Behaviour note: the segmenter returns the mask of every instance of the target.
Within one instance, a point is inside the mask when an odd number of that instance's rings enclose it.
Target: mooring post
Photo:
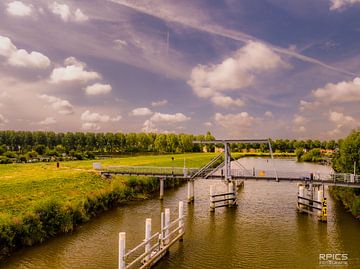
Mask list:
[[[300,198],[299,197],[304,197],[304,186],[302,184],[298,184],[298,203],[299,202],[304,203],[302,202],[305,201]],[[302,211],[302,210],[304,206],[300,204],[297,205],[299,210]]]
[[[191,201],[194,202],[194,194],[195,184],[195,180],[191,180]]]
[[[191,186],[192,188],[191,183],[190,181],[192,180],[188,180],[188,187],[187,191],[188,189],[187,193],[188,203],[191,203],[192,202],[191,197]]]
[[[165,210],[165,215],[164,220],[165,230],[164,234],[165,238],[164,243],[166,246],[169,242],[169,236],[168,238],[169,233],[170,217],[170,210],[171,209],[167,208]]]
[[[227,189],[228,193],[231,193],[228,195],[228,199],[234,199],[233,185],[232,183],[228,181],[227,184]],[[228,205],[229,207],[233,206],[234,202],[234,200],[228,200]]]
[[[125,261],[125,249],[126,233],[124,232],[120,232],[119,235],[119,269],[124,269],[126,268]]]
[[[151,228],[152,222],[151,218],[147,218],[146,220],[145,227],[145,241],[148,241],[145,245],[145,252],[148,253],[149,253],[145,258],[145,262],[147,262],[150,258],[150,252],[149,254],[151,247],[151,242],[148,240],[150,240],[151,236]]]
[[[215,211],[215,207],[214,198],[213,196],[215,195],[215,187],[216,186],[212,185],[210,187],[210,211],[213,212]]]
[[[184,210],[183,201],[179,201],[179,213],[178,211],[179,215],[179,234],[182,234],[184,229],[183,228],[184,222],[183,218],[184,214]],[[183,241],[183,237],[182,237],[178,240]]]
[[[235,180],[232,180],[232,184],[233,196],[233,205],[236,205],[237,187],[237,185]]]
[[[162,200],[163,200],[164,194],[164,179],[162,178],[160,178],[160,194],[159,199]]]
[[[323,192],[320,187],[319,190],[317,192],[317,202],[319,202],[319,204],[317,204],[317,208],[319,208],[318,213],[317,211],[317,215],[319,219],[320,220],[321,220],[322,212],[322,206]]]
[[[164,246],[165,230],[165,213],[163,212],[161,212],[161,230],[160,234],[161,238],[160,247],[162,248]]]

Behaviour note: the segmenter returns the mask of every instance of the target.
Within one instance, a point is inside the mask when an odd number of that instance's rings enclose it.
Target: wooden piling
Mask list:
[[[120,232],[119,235],[119,269],[124,269],[126,268],[125,259],[125,251],[126,233],[124,232]]]

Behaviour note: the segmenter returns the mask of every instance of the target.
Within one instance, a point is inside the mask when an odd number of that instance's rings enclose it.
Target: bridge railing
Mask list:
[[[111,172],[123,174],[147,175],[174,175],[179,176],[190,177],[196,173],[199,169],[195,168],[191,168],[171,167],[167,167],[145,166],[112,166],[102,170],[105,172]]]

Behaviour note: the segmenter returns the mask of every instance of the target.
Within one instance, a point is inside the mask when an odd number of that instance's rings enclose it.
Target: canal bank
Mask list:
[[[170,254],[155,267],[158,268],[273,268],[319,268],[319,255],[323,253],[347,253],[349,258],[348,268],[360,268],[360,247],[357,238],[360,238],[360,225],[330,198],[328,202],[329,215],[327,224],[321,223],[309,216],[297,213],[296,206],[297,187],[295,183],[256,181],[246,181],[244,189],[238,194],[238,205],[237,209],[223,208],[213,213],[209,213],[209,187],[214,184],[218,190],[224,188],[224,184],[218,181],[199,180],[195,184],[195,203],[185,207],[186,220],[184,242],[173,246],[170,250]],[[166,191],[163,203],[157,199],[144,200],[140,203],[132,202],[104,213],[80,227],[76,233],[60,236],[40,245],[19,251],[0,265],[1,268],[9,269],[20,268],[38,269],[53,268],[117,268],[118,232],[123,231],[127,233],[128,248],[135,246],[144,238],[144,224],[146,218],[152,218],[154,231],[160,228],[160,212],[166,208],[170,208],[174,218],[179,199],[185,201],[187,194],[187,186],[183,186],[175,190]],[[321,169],[316,164],[299,164],[290,160],[284,160],[276,163],[278,169],[290,165],[295,169]],[[243,161],[256,164],[256,160],[248,159]]]

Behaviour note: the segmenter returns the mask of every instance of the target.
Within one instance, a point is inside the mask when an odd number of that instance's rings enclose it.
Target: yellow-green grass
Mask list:
[[[111,190],[117,184],[122,184],[128,179],[125,177],[117,177],[111,182],[102,179],[96,172],[92,170],[92,164],[94,160],[89,161],[60,162],[60,168],[56,168],[56,163],[11,164],[0,165],[0,215],[17,216],[33,210],[41,201],[53,198],[62,202],[76,202],[81,200],[90,195],[95,195],[101,192]],[[162,155],[153,155],[119,158],[112,158],[96,161],[101,163],[104,167],[108,166],[125,165],[150,166],[166,166],[183,167],[185,158],[186,167],[200,167],[206,163],[217,154],[211,153],[194,153],[192,154]]]

